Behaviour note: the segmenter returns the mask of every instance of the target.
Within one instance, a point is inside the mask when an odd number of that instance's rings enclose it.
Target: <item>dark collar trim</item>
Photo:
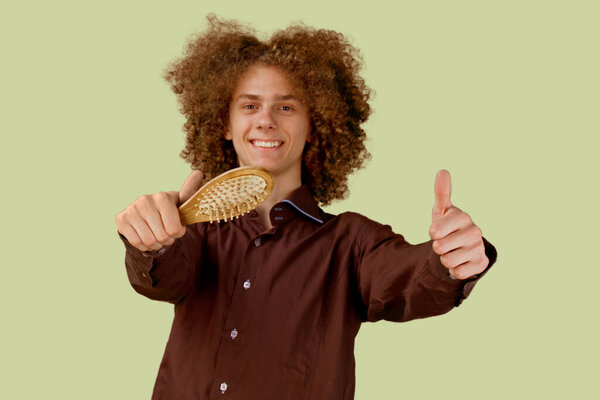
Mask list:
[[[293,207],[304,215],[310,218],[315,221],[320,222],[318,223],[323,224],[323,221],[311,215],[304,211],[298,206],[291,201],[287,199],[285,199],[281,201],[289,204],[293,206]]]

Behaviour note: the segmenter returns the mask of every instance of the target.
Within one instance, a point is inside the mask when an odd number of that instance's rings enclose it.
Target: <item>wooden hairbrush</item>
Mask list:
[[[264,169],[259,167],[240,167],[228,171],[212,179],[204,185],[192,196],[178,208],[182,226],[200,222],[210,222],[222,220],[227,221],[251,211],[267,199],[273,190],[274,182],[272,175]]]

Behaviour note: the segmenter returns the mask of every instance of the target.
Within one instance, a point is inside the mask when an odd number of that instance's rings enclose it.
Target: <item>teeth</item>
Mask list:
[[[271,148],[279,146],[282,142],[278,141],[272,141],[268,142],[262,141],[253,141],[253,143],[255,146],[262,147]]]

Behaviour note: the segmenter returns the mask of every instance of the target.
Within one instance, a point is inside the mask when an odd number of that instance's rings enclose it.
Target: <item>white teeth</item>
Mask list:
[[[272,141],[268,142],[262,141],[253,141],[253,144],[258,147],[262,147],[271,148],[279,146],[282,142],[278,141]]]

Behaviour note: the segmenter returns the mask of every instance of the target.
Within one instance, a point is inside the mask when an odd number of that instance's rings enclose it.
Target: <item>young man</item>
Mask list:
[[[134,290],[152,299],[171,302],[176,307],[173,325],[154,389],[153,399],[352,399],[354,395],[354,339],[363,321],[402,321],[442,314],[459,305],[496,259],[495,248],[486,241],[468,215],[450,203],[450,178],[447,171],[439,171],[434,184],[435,198],[430,229],[431,241],[413,246],[389,227],[350,211],[336,216],[323,212],[318,206],[343,197],[348,174],[361,166],[367,156],[361,125],[371,113],[368,104],[369,91],[358,74],[359,65],[357,51],[338,33],[297,26],[278,32],[266,43],[258,40],[242,26],[210,17],[210,29],[190,43],[186,56],[174,63],[166,76],[180,100],[186,118],[187,144],[182,154],[195,170],[179,191],[142,196],[116,217],[118,230],[126,248],[126,270]],[[229,222],[196,224],[182,228],[176,207],[191,196],[205,181],[232,167],[258,165],[270,171],[276,179],[273,194],[253,212]]]

